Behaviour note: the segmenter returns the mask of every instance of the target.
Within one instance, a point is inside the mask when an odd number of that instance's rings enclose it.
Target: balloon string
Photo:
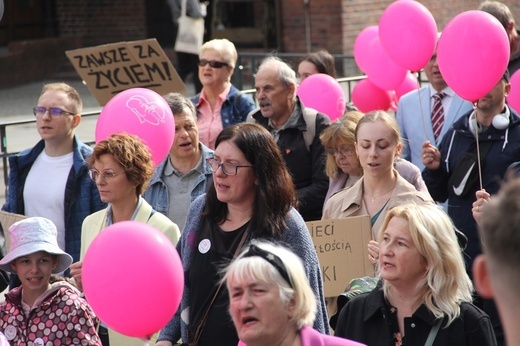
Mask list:
[[[476,112],[478,100],[473,103],[475,118],[475,130],[476,146],[477,156],[478,172],[479,178],[480,190],[484,189],[483,188],[482,178],[481,163],[480,151],[479,144],[478,127],[477,110]]]
[[[420,113],[422,121],[423,131],[425,136],[425,140],[428,140],[428,134],[426,128],[424,112],[423,110],[421,97],[420,92],[421,87],[420,82],[419,73],[418,76],[417,80],[418,88],[417,93],[418,97]]]

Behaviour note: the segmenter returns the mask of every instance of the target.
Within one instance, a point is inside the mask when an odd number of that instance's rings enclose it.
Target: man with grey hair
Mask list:
[[[319,137],[322,132],[330,123],[330,119],[325,115],[304,106],[296,94],[297,80],[295,72],[287,63],[276,57],[267,57],[261,64],[255,76],[256,97],[260,107],[252,111],[248,116],[248,121],[255,122],[263,126],[272,133],[276,141],[293,179],[299,197],[299,211],[305,221],[320,220],[325,197],[328,189],[328,178],[325,173],[325,151]]]
[[[494,16],[502,25],[506,31],[510,44],[510,60],[508,66],[508,70],[511,75],[516,71],[520,69],[520,31],[515,26],[515,20],[508,6],[501,2],[497,1],[485,1],[480,4],[478,10],[486,12]]]

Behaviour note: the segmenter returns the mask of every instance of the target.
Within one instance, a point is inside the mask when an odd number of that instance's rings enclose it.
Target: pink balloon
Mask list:
[[[419,87],[417,77],[411,72],[409,70],[400,86],[398,86],[395,90],[397,101],[404,95],[413,90],[417,90]]]
[[[148,339],[167,324],[171,320],[179,305],[184,287],[184,274],[182,264],[175,247],[165,235],[153,227],[136,221],[125,221],[113,224],[102,231],[89,246],[84,259],[82,269],[83,286],[86,298],[99,318],[111,328],[124,335]]]
[[[510,92],[507,97],[507,102],[515,111],[520,113],[520,70],[518,70],[510,77],[511,88]]]
[[[139,136],[143,143],[147,145],[151,152],[153,163],[157,166],[168,154],[174,140],[175,130],[175,124],[173,114],[166,100],[160,95],[154,91],[143,88],[134,88],[123,91],[116,95],[104,106],[96,123],[95,136],[96,143],[107,138],[115,133],[124,132]]]
[[[369,79],[365,79],[358,82],[353,88],[351,97],[354,104],[361,112],[366,113],[375,110],[388,110],[391,106],[392,99],[392,95],[390,91],[383,90],[374,85]]]
[[[407,70],[404,68],[396,64],[388,55],[381,45],[379,37],[375,37],[371,42],[369,48],[369,54],[366,58],[365,64],[365,72],[372,83],[383,90],[393,90],[401,84],[406,76]]]
[[[435,50],[437,42],[437,27],[434,17],[426,7],[418,2],[406,0],[401,0],[392,3],[385,10],[380,18],[379,27],[379,36],[381,44],[390,57],[395,63],[404,68],[413,71],[419,71],[427,64]]]
[[[365,72],[365,62],[370,53],[369,52],[369,46],[372,40],[376,37],[378,37],[378,33],[379,31],[378,26],[369,26],[361,31],[358,35],[355,41],[353,51],[355,60],[358,66],[362,72]]]
[[[297,94],[300,98],[303,104],[307,107],[313,108],[324,114],[328,115],[331,121],[341,117],[344,113],[346,104],[345,99],[345,95],[341,86],[337,80],[326,74],[320,74],[322,73],[312,75],[305,79],[300,85],[297,90]]]
[[[502,77],[506,69],[510,55],[509,40],[504,28],[495,17],[483,11],[474,10],[464,12],[453,18],[446,26],[440,38],[437,50],[437,59],[440,71],[448,85],[461,97],[469,101],[474,102],[487,94],[497,83]]]

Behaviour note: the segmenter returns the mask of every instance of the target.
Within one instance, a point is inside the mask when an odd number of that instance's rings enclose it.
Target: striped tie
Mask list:
[[[431,115],[432,125],[435,141],[437,141],[441,133],[444,121],[444,109],[442,104],[442,100],[446,95],[445,93],[439,92],[431,96],[434,98],[434,102],[432,111]]]

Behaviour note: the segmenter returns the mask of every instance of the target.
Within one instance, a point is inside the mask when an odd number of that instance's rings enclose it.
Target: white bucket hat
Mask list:
[[[13,273],[16,273],[11,267],[10,263],[17,258],[41,251],[47,252],[52,255],[57,255],[57,267],[51,272],[54,274],[60,273],[66,270],[71,264],[73,260],[71,256],[60,249],[57,243],[57,230],[53,222],[45,218],[39,217],[31,217],[14,223],[8,230],[11,242],[10,250],[6,256],[0,262],[0,269]]]

